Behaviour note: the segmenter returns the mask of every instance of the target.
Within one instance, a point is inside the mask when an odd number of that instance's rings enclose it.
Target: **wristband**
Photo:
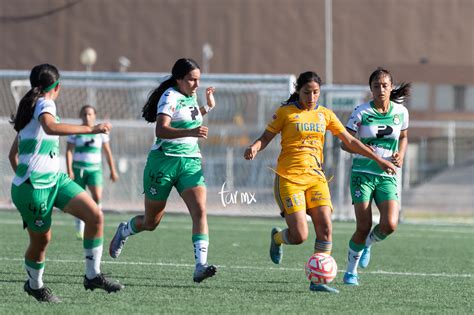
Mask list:
[[[207,105],[203,105],[205,106],[203,107],[206,112],[207,113],[208,113],[216,106],[210,107],[210,106],[206,104]]]

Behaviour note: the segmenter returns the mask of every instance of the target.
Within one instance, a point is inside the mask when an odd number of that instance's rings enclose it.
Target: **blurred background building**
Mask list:
[[[272,74],[289,73],[296,74],[309,69],[317,71],[326,82],[341,84],[366,84],[370,72],[379,65],[392,70],[396,80],[414,82],[416,99],[410,106],[414,118],[423,118],[426,113],[437,119],[473,119],[474,113],[474,0],[295,0],[71,0],[0,0],[0,36],[2,43],[0,54],[0,69],[30,69],[32,65],[47,61],[56,65],[63,70],[84,70],[80,60],[81,51],[92,46],[98,56],[94,71],[168,72],[177,56],[188,56],[207,66],[205,70],[217,73],[259,73]],[[329,2],[332,9],[329,16],[332,40],[326,41],[327,15],[326,7]],[[326,73],[326,44],[331,45],[331,74]],[[213,54],[209,61],[209,46]]]
[[[413,96],[407,103],[413,123],[410,133],[412,167],[406,193],[407,208],[437,209],[441,211],[453,209],[474,214],[474,129],[470,127],[474,124],[474,0],[468,0],[159,0],[0,0],[0,70],[29,70],[33,65],[46,62],[54,64],[62,71],[85,71],[96,80],[105,73],[115,72],[119,75],[142,72],[166,73],[178,57],[192,57],[201,64],[203,72],[217,74],[296,74],[312,69],[320,74],[324,82],[339,85],[356,85],[366,89],[369,74],[377,67],[382,66],[392,71],[396,82],[408,81],[413,83]],[[121,105],[111,105],[111,96],[103,97],[96,82],[85,90],[85,101],[97,103],[101,116],[113,119],[137,119],[144,92],[138,98],[126,92]],[[262,101],[262,95],[249,93],[239,97],[243,104],[236,106],[234,95],[225,99],[230,103],[226,115],[239,108],[239,112],[228,119],[216,119],[215,123],[234,124],[239,128],[252,121],[257,112],[243,103]],[[13,97],[4,87],[0,115],[7,118],[12,112]],[[349,108],[338,109],[332,100],[327,105],[334,107],[344,123]],[[63,117],[76,118],[76,110],[64,110]],[[11,79],[28,78],[17,73],[4,80],[7,87]],[[270,101],[277,106],[288,91],[284,91],[283,95]],[[142,80],[157,80],[157,76],[142,76]],[[239,138],[236,145],[245,146],[245,140]],[[224,145],[228,146],[236,139],[231,137]],[[72,76],[79,82],[87,77]],[[135,82],[141,77],[138,73],[131,80]],[[149,90],[154,83],[142,86]],[[460,204],[452,206],[455,198]],[[251,131],[249,139],[255,136]]]

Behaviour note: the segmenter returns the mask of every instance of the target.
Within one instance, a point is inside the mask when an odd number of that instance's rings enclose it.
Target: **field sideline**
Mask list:
[[[347,244],[355,225],[351,222],[334,222],[334,256],[340,268],[335,285],[341,292],[337,295],[309,292],[302,265],[312,252],[314,231],[306,243],[298,246],[286,246],[283,262],[280,266],[272,264],[268,256],[270,229],[274,226],[284,227],[284,220],[271,219],[224,217],[209,217],[210,237],[209,261],[219,267],[217,276],[197,285],[192,282],[194,263],[191,239],[191,221],[188,215],[166,215],[157,231],[138,234],[128,241],[121,257],[115,261],[108,257],[108,244],[118,223],[130,215],[106,213],[103,271],[123,283],[127,287],[118,294],[85,291],[82,285],[84,270],[82,243],[76,240],[72,217],[56,211],[53,216],[53,239],[48,250],[44,281],[64,302],[57,305],[41,305],[22,291],[22,286],[26,278],[23,266],[23,257],[27,244],[27,234],[22,231],[20,217],[16,211],[0,211],[0,240],[2,249],[0,255],[0,314],[37,313],[41,314],[132,313],[288,313],[292,314],[311,313],[385,313],[389,314],[412,313],[473,313],[474,279],[474,229],[472,225],[452,225],[402,224],[394,235],[374,248],[371,266],[360,273],[360,288],[347,287],[342,284],[342,276],[347,254]]]

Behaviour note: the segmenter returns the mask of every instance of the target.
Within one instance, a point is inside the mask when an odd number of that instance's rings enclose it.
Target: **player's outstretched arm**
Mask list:
[[[56,122],[56,118],[52,115],[48,113],[45,113],[40,116],[40,121],[41,125],[46,133],[50,135],[56,135],[63,136],[61,135],[84,134],[88,134],[109,133],[113,126],[108,122],[99,124],[92,127],[85,125],[79,125],[59,123]]]
[[[275,136],[276,134],[271,132],[267,130],[265,130],[263,134],[251,145],[247,147],[244,153],[244,158],[248,160],[253,160],[256,156],[258,152],[263,150],[272,140]]]
[[[395,174],[397,170],[394,164],[380,157],[370,148],[365,145],[357,139],[351,135],[347,130],[337,135],[337,136],[351,152],[357,153],[367,157],[375,161],[381,168],[383,170],[389,174]]]
[[[349,153],[358,153],[353,151],[348,147],[346,146],[344,142],[341,142],[341,149]],[[354,137],[355,137],[356,132],[352,131],[353,130],[346,129],[348,133]],[[371,147],[366,145],[369,149],[375,152],[375,150]]]

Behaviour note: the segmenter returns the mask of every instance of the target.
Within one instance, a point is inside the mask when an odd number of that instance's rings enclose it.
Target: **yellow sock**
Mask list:
[[[283,231],[281,231],[273,235],[274,240],[277,245],[280,245],[284,243],[283,238]]]

